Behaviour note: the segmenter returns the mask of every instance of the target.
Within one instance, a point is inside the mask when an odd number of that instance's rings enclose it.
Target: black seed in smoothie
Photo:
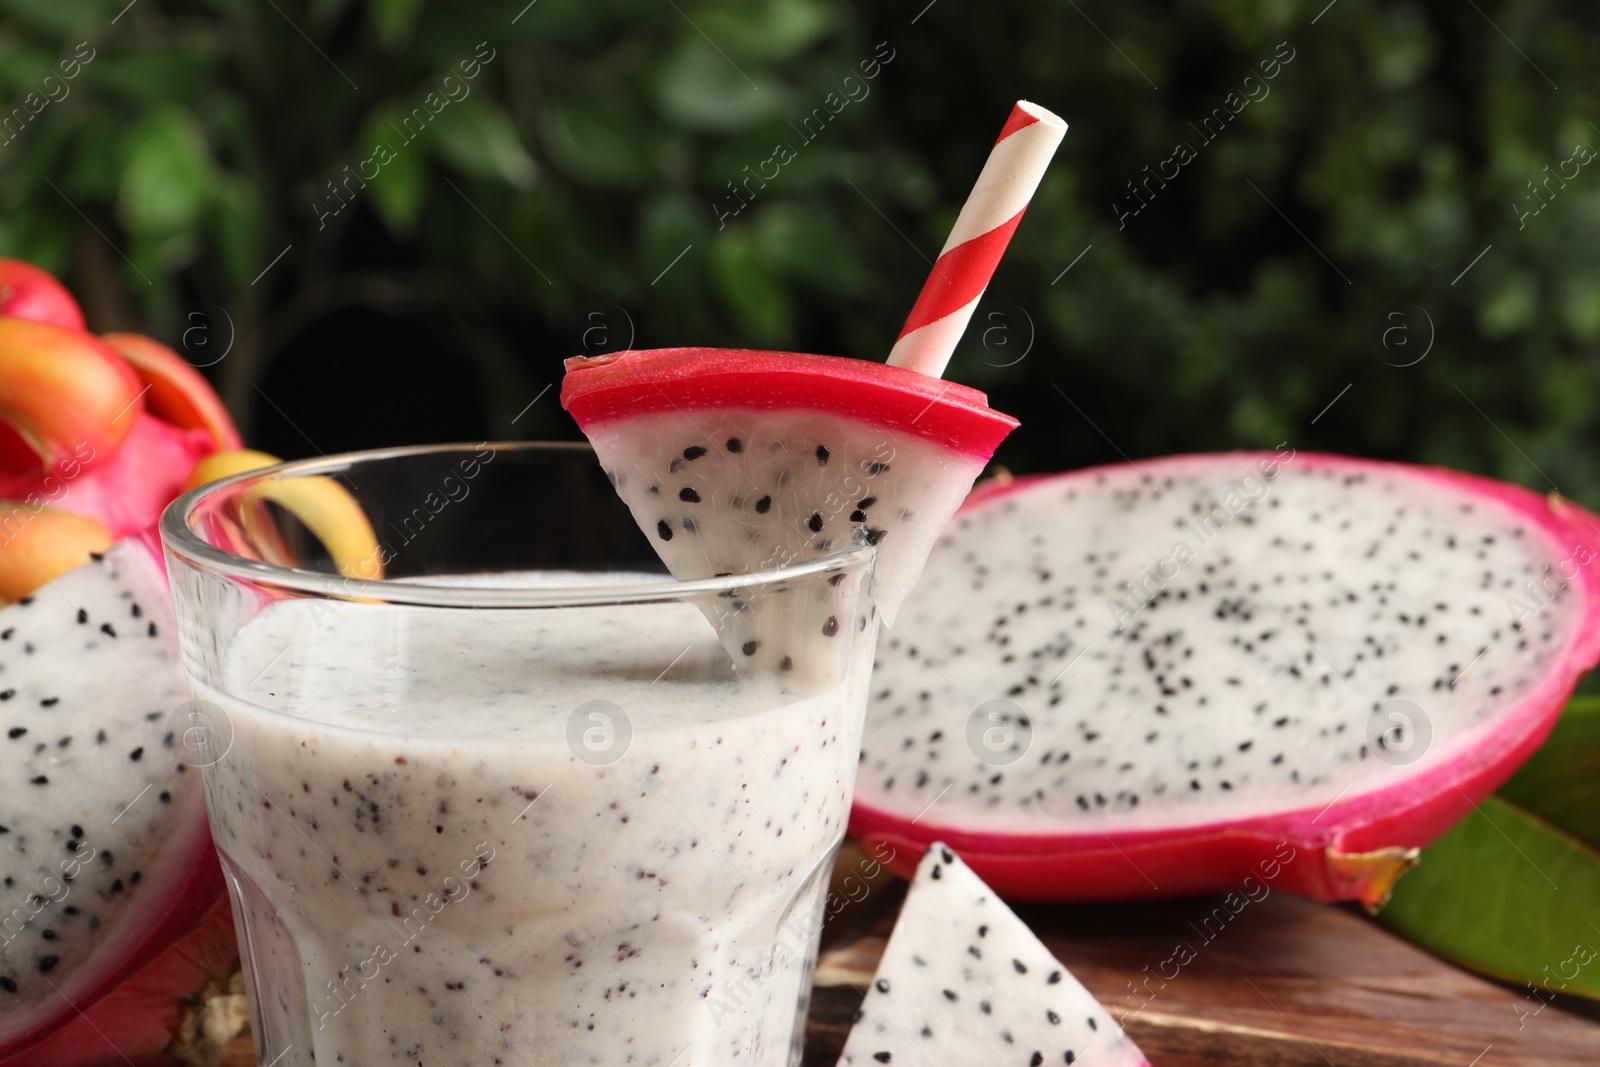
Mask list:
[[[665,520],[659,520],[657,526],[657,532],[660,539],[664,541],[670,541],[674,535],[672,529]]]
[[[701,498],[697,491],[691,487],[684,487],[678,494],[681,501],[692,503],[697,503],[701,502]]]
[[[694,445],[684,449],[682,455],[685,460],[692,461],[697,459],[705,455],[707,450],[704,446]]]
[[[830,457],[830,450],[824,445],[819,444],[816,449],[815,454],[819,465],[826,466]]]

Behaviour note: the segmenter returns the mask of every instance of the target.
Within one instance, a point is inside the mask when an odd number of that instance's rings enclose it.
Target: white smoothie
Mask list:
[[[245,946],[261,984],[251,992],[264,1059],[278,1067],[390,1064],[442,1067],[616,1065],[788,1067],[809,988],[811,953],[832,854],[843,833],[858,754],[871,642],[863,639],[842,672],[806,671],[786,679],[737,676],[703,613],[682,603],[493,612],[287,600],[271,605],[243,628],[228,654],[228,696],[197,685],[196,696],[220,704],[233,731],[229,752],[204,774],[212,829],[233,889]]]

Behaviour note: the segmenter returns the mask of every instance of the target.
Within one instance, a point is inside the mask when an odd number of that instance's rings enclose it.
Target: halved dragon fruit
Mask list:
[[[0,611],[0,758],[7,767],[0,803],[0,1067],[68,1067],[115,1062],[164,1049],[207,976],[224,986],[233,963],[232,926],[206,824],[199,772],[185,762],[183,739],[174,737],[173,719],[187,698],[164,571],[151,542],[137,538],[120,542],[103,555]]]
[[[601,464],[670,571],[681,579],[743,574],[823,556],[864,540],[879,546],[874,585],[877,609],[889,619],[916,579],[929,548],[1015,420],[990,409],[979,391],[900,368],[856,359],[789,353],[687,348],[569,358],[561,399],[593,444]],[[795,652],[796,640],[827,640],[843,623],[826,605],[756,604],[736,595],[712,613],[737,663],[783,669],[785,661],[812,660]]]
[[[918,1067],[965,1067],[986,1064],[1046,1065],[1086,1067],[1148,1067],[1147,1060],[1114,1019],[979,877],[949,847],[936,842],[923,856],[860,1012],[839,1060],[840,1067],[873,1067],[883,1063]]]
[[[945,531],[893,634],[880,642],[852,830],[904,852],[944,839],[1008,899],[1055,900],[1170,896],[1234,888],[1249,874],[1312,897],[1380,902],[1423,846],[1494,788],[1542,741],[1580,674],[1600,658],[1600,521],[1564,499],[1456,472],[1285,450],[1169,458],[1028,479],[981,489]]]

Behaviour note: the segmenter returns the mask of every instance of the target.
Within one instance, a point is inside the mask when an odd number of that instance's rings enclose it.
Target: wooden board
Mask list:
[[[1392,936],[1355,910],[1273,894],[1232,914],[1215,898],[1154,904],[1024,909],[1023,918],[1124,1025],[1157,1067],[1596,1067],[1600,1062],[1600,1008],[1564,1000],[1540,1009],[1540,1002],[1452,967]],[[897,913],[904,887],[885,878],[826,927],[804,1067],[833,1067]],[[254,1062],[247,1037],[231,1047],[224,1067],[250,1067]],[[1174,952],[1184,944],[1194,957],[1179,967]]]

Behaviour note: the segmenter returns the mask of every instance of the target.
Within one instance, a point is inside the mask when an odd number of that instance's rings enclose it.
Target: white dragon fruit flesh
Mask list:
[[[0,1067],[66,1067],[117,1062],[178,1043],[196,1064],[217,1049],[193,1047],[178,1034],[187,1006],[211,979],[211,992],[227,1000],[228,969],[236,957],[219,868],[207,833],[199,771],[187,764],[170,722],[187,697],[162,565],[143,539],[130,539],[0,612],[0,862]]]
[[[1600,656],[1600,586],[1595,566],[1600,522],[1570,502],[1468,474],[1289,451],[1185,456],[1020,480],[976,492],[938,542],[893,634],[880,641],[852,829],[912,854],[932,839],[946,840],[1008,899],[1104,899],[1223,891],[1270,863],[1282,888],[1316,897],[1378,903],[1422,847],[1500,783],[1543,739],[1579,675]]]
[[[918,1067],[1045,1067],[1147,1067],[1147,1059],[1112,1017],[980,878],[947,846],[936,842],[923,856],[872,983],[839,1061],[840,1067],[874,1067],[884,1064]]]

